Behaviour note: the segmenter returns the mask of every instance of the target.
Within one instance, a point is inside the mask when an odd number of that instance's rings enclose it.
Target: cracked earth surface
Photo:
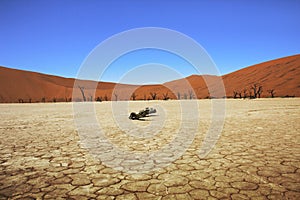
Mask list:
[[[42,104],[0,104],[0,199],[300,199],[300,98],[288,99],[230,100],[226,100],[226,114],[225,123],[220,137],[212,151],[204,158],[199,158],[198,154],[205,134],[210,124],[211,100],[199,100],[199,125],[189,128],[197,133],[192,143],[183,154],[167,165],[144,173],[130,173],[123,170],[127,166],[137,166],[133,159],[128,162],[127,158],[107,157],[103,160],[99,160],[84,147],[74,124],[72,103]],[[155,116],[151,117],[145,121],[128,121],[130,130],[134,130],[135,134],[129,136],[122,132],[111,113],[111,103],[105,102],[96,104],[97,117],[103,125],[103,129],[110,141],[125,151],[132,152],[146,152],[158,150],[162,146],[169,143],[179,126],[180,116],[177,101],[151,101],[149,102],[130,102],[129,106],[131,111],[137,111],[147,106],[159,107],[164,110],[164,122],[160,131],[154,135],[138,138],[139,130],[146,130],[150,123],[159,123],[162,118]],[[172,157],[172,152],[164,152],[162,158]],[[115,168],[107,166],[105,162],[118,163]]]

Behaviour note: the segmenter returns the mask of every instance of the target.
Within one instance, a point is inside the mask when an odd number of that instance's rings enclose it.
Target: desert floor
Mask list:
[[[212,104],[221,100],[125,102],[101,102],[94,105],[95,111],[93,115],[88,111],[80,113],[77,107],[74,115],[73,103],[19,104],[0,104],[0,199],[132,199],[300,199],[300,98],[287,99],[226,100],[224,126],[218,139],[218,126],[222,126],[222,112],[212,115]],[[138,111],[149,105],[157,109],[157,113],[143,121],[132,121],[127,118],[131,111]],[[208,132],[213,134],[208,137],[209,144],[217,143],[205,157],[200,152]],[[77,103],[80,109],[83,104]],[[95,116],[92,120],[90,116]]]

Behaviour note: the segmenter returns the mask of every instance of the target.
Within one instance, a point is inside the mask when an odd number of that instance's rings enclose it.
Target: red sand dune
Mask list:
[[[271,95],[267,91],[274,88],[276,97],[286,96],[300,96],[300,54],[262,63],[248,67],[220,77],[207,75],[202,76],[198,75],[193,75],[186,78],[165,83],[161,85],[144,85],[142,86],[118,84],[114,83],[87,81],[80,81],[81,86],[85,87],[84,92],[87,100],[94,99],[98,97],[104,100],[125,100],[132,99],[134,95],[136,99],[152,99],[150,93],[155,94],[157,99],[161,99],[168,97],[175,100],[179,95],[181,99],[188,98],[196,98],[219,97],[225,96],[221,89],[220,80],[223,80],[226,92],[226,96],[233,96],[233,91],[241,92],[245,89],[250,90],[252,85],[256,83],[261,85],[263,89],[262,97],[267,97]],[[0,103],[23,102],[36,102],[71,101],[73,88],[75,79],[70,78],[66,78],[32,72],[0,67]],[[82,94],[76,85],[75,95],[73,100],[82,100]],[[97,84],[97,89],[95,93],[90,87]],[[209,91],[207,85],[209,85]]]

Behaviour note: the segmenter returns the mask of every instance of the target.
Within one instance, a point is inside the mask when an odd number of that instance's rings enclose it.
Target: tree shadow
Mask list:
[[[130,119],[132,120],[145,121],[154,121],[152,120],[151,119],[150,117],[156,117],[160,115],[150,115],[140,118]]]

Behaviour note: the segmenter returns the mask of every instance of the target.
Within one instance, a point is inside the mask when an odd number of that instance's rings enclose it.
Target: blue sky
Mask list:
[[[129,29],[144,27],[161,27],[176,30],[192,38],[204,47],[215,63],[222,75],[250,65],[277,58],[300,53],[300,28],[299,24],[300,14],[300,1],[296,0],[207,0],[191,0],[187,1],[171,0],[160,1],[156,0],[148,1],[139,0],[81,1],[54,0],[50,1],[16,0],[0,0],[0,65],[8,67],[33,71],[69,77],[75,77],[83,61],[98,44],[113,35]],[[196,72],[185,61],[173,55],[159,51],[148,51],[146,52],[138,52],[126,55],[117,60],[101,79],[107,81],[119,82],[122,78],[128,82],[140,83],[145,79],[144,70],[138,70],[126,78],[126,74],[134,69],[139,65],[144,65],[146,71],[151,69],[150,62],[156,62],[170,67],[183,76],[187,76]],[[159,82],[179,77],[175,76],[158,77],[152,82]],[[140,77],[140,80],[130,80],[128,77]]]

